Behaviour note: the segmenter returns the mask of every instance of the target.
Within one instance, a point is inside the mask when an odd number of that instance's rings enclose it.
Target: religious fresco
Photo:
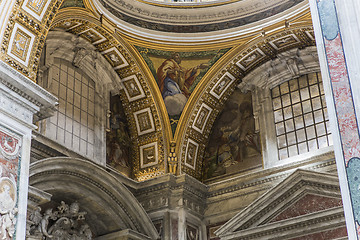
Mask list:
[[[119,95],[115,95],[110,97],[110,131],[107,132],[106,139],[107,143],[106,160],[107,164],[117,170],[129,177],[131,173],[130,157],[131,144],[130,135],[128,129],[129,129],[123,107],[122,106]]]
[[[174,134],[179,119],[188,99],[195,88],[202,78],[215,62],[221,58],[229,49],[194,52],[176,52],[157,50],[140,47],[136,47],[148,66],[158,85],[170,119],[172,131]]]
[[[12,239],[15,235],[15,229],[17,218],[18,186],[19,188],[18,180],[20,160],[21,145],[21,141],[20,137],[4,129],[0,129],[0,220],[0,239]]]
[[[203,176],[204,180],[226,174],[235,173],[252,169],[262,166],[262,158],[261,153],[260,138],[259,134],[255,132],[255,120],[253,115],[252,100],[251,93],[243,94],[238,88],[230,97],[215,122],[210,136],[208,145],[205,151],[203,166]]]

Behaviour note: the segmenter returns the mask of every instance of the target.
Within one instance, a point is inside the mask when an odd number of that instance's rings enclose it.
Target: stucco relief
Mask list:
[[[42,239],[54,239],[58,240],[63,239],[86,240],[92,239],[93,235],[91,230],[85,219],[87,212],[83,211],[80,211],[80,203],[74,202],[69,205],[62,201],[54,212],[52,208],[49,208],[42,213],[40,212],[41,208],[40,207],[32,213],[29,217],[30,223],[29,231],[26,235],[30,238],[34,237]]]

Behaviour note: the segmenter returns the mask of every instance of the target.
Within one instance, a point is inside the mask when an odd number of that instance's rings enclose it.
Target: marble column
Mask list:
[[[50,116],[54,110],[57,99],[33,82],[6,64],[0,61],[0,213],[1,217],[0,226],[0,239],[25,239],[28,184],[31,140],[32,132],[36,127],[33,123],[33,121]]]
[[[360,150],[359,124],[360,88],[359,84],[360,80],[360,59],[359,55],[360,49],[359,41],[360,33],[360,23],[358,13],[360,5],[358,1],[348,0],[344,1],[326,0],[310,0],[310,5],[313,21],[317,46],[328,108],[337,165],[349,239],[359,239],[360,233],[360,227],[359,223],[360,217]]]

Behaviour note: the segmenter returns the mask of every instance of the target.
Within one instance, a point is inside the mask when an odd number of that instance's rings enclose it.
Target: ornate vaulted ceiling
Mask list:
[[[10,3],[2,3],[9,19],[2,29],[1,59],[35,82],[41,54],[49,30],[65,31],[83,38],[92,44],[101,53],[122,80],[112,87],[120,92],[120,98],[128,120],[133,148],[133,173],[136,180],[144,180],[170,172],[178,174],[184,172],[200,179],[202,175],[203,159],[204,153],[213,124],[228,98],[246,75],[269,60],[276,58],[279,53],[296,48],[302,48],[315,45],[310,13],[306,1],[297,0],[257,1],[250,0],[184,4],[126,0],[64,0],[43,1],[19,0]],[[174,52],[178,52],[186,69],[208,63],[199,68],[199,76],[189,88],[189,92],[177,117],[170,114],[159,87],[159,81],[156,71]]]

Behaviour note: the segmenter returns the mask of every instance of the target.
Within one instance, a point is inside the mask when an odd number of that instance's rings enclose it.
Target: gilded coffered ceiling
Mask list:
[[[310,13],[306,1],[298,0],[278,0],[274,1],[260,0],[225,1],[220,3],[193,4],[159,4],[155,2],[123,0],[67,0],[63,2],[59,0],[46,1],[18,0],[10,4],[1,3],[8,16],[7,20],[1,31],[1,59],[26,76],[35,81],[41,53],[49,30],[68,32],[83,38],[96,47],[120,77],[121,81],[115,88],[120,91],[121,100],[129,123],[130,133],[133,144],[133,171],[135,179],[141,181],[171,172],[177,174],[185,172],[197,178],[201,178],[204,151],[214,122],[226,101],[243,77],[262,64],[276,57],[279,53],[296,48],[302,48],[315,45]],[[159,70],[176,52],[182,59],[181,67],[187,69],[194,68],[197,73],[196,85],[191,86],[187,77],[183,80],[189,84],[183,106],[176,121],[177,125],[175,129],[171,125],[172,116],[165,102],[164,92],[159,85]]]

